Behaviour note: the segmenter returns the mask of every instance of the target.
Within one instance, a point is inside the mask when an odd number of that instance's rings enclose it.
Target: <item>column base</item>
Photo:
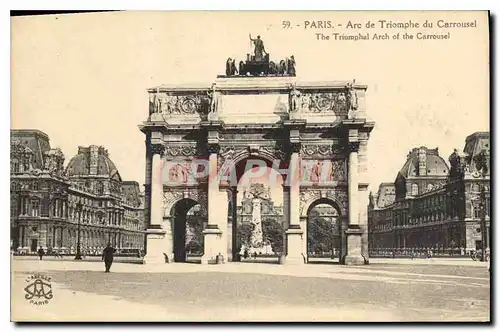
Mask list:
[[[363,256],[359,255],[346,255],[344,259],[344,264],[347,265],[365,265],[365,260]]]
[[[306,260],[303,256],[299,257],[293,256],[295,257],[285,256],[280,262],[280,264],[285,265],[302,265],[306,264]]]
[[[145,264],[162,264],[169,263],[173,262],[173,253],[167,253],[166,240],[165,236],[166,232],[161,228],[156,227],[154,228],[150,228],[146,230],[147,236],[147,253],[144,257],[143,262]],[[168,260],[165,258],[168,257]]]
[[[287,253],[285,258],[282,264],[291,265],[301,265],[306,263],[305,258],[302,252],[302,239],[303,231],[299,228],[293,224],[285,233],[287,237]]]
[[[344,258],[344,265],[365,265],[365,259],[361,253],[362,248],[361,238],[363,231],[358,225],[349,225],[346,231],[347,239],[347,254]]]
[[[207,225],[207,228],[203,231],[204,237],[204,254],[201,259],[201,264],[211,264],[222,263],[222,261],[218,260],[217,261],[217,257],[220,253],[223,257],[223,253],[219,251],[218,241],[221,237],[222,231],[213,225]]]

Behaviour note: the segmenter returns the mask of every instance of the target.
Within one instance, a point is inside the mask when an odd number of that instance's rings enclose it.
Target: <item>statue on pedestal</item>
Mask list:
[[[295,84],[294,84],[290,86],[289,99],[290,107],[289,114],[290,112],[290,117],[297,118],[299,115],[301,109],[302,103],[301,92],[297,89]]]
[[[272,252],[272,247],[264,241],[264,237],[262,221],[262,201],[270,199],[270,188],[265,188],[263,184],[258,183],[254,183],[247,189],[246,189],[244,194],[246,199],[250,200],[252,204],[252,215],[251,222],[254,226],[250,236],[250,240],[247,245],[243,245],[241,249],[250,253],[257,253]]]
[[[151,101],[150,102],[150,114],[155,113],[161,113],[162,109],[162,102],[158,88],[156,92],[153,96]]]
[[[348,108],[348,118],[353,118],[354,116],[353,112],[355,112],[358,108],[358,99],[356,89],[352,86],[355,82],[355,80],[354,79],[352,83],[347,83],[346,88],[347,110]]]
[[[208,103],[208,120],[217,120],[218,116],[217,115],[217,104],[218,98],[216,90],[216,84],[214,83],[213,82],[211,90],[207,91]]]

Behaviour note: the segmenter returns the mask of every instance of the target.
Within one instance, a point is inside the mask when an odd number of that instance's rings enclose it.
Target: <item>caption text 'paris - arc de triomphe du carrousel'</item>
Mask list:
[[[338,212],[338,220],[340,263],[354,265],[368,264],[367,208],[368,196],[367,161],[366,156],[368,139],[374,123],[366,119],[365,94],[367,87],[354,81],[303,82],[296,80],[294,55],[279,61],[271,61],[264,49],[262,39],[252,39],[255,45],[254,55],[248,54],[246,61],[226,60],[226,72],[209,85],[161,86],[149,89],[149,118],[139,126],[146,137],[146,200],[145,209],[147,226],[145,264],[153,264],[185,260],[177,253],[183,250],[184,243],[178,244],[176,232],[185,232],[186,212],[198,203],[205,221],[202,264],[238,260],[239,248],[235,239],[236,229],[228,221],[236,225],[236,187],[249,166],[267,166],[281,173],[283,182],[283,249],[278,261],[288,264],[302,264],[307,262],[307,225],[309,211],[318,204],[329,204]],[[230,210],[233,218],[228,218]]]

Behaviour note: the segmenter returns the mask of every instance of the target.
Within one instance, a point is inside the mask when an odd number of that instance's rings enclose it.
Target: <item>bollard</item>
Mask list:
[[[222,254],[220,252],[216,257],[216,264],[224,264],[224,258]]]

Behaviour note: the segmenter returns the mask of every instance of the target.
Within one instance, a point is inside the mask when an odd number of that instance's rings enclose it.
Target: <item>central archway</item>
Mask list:
[[[322,198],[313,202],[309,207],[307,214],[307,223],[306,227],[307,231],[307,243],[306,247],[307,253],[307,263],[327,263],[340,262],[341,257],[342,235],[342,228],[339,209],[333,201],[327,198]]]
[[[230,182],[221,181],[221,187],[228,189],[230,193],[229,204],[228,231],[230,235],[228,243],[228,254],[232,261],[278,262],[278,257],[283,254],[283,242],[284,226],[283,219],[284,199],[283,184],[287,175],[279,172],[278,168],[283,169],[284,162],[279,158],[273,159],[265,154],[251,154],[245,151],[240,151],[235,154],[231,161],[230,168],[234,175]]]

